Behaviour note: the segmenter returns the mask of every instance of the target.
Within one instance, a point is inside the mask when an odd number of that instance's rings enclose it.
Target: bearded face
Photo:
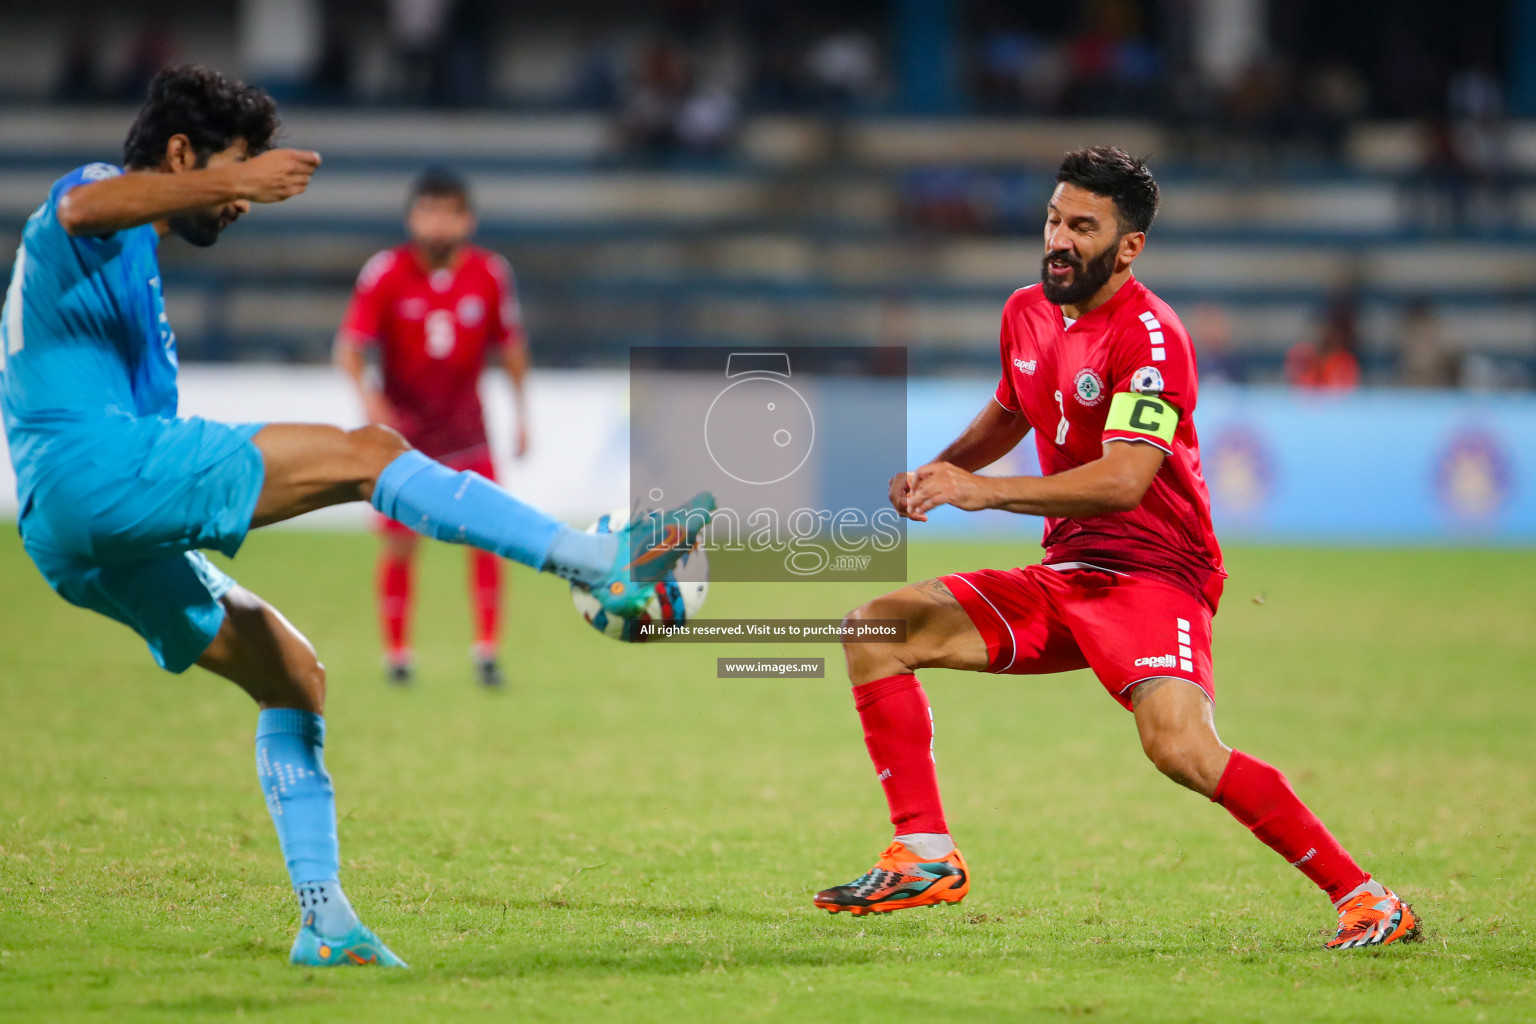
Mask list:
[[[208,247],[215,244],[223,230],[239,218],[250,205],[245,200],[191,210],[167,219],[168,227],[178,237],[197,247]],[[201,169],[225,166],[246,160],[251,154],[247,142],[242,137],[221,151],[201,156],[196,160],[195,169]]]
[[[1114,273],[1119,239],[1117,238],[1096,255],[1085,260],[1071,250],[1061,249],[1048,251],[1042,260],[1041,273],[1043,292],[1047,300],[1056,305],[1078,305],[1092,298],[1105,284]]]
[[[172,232],[192,245],[199,247],[208,247],[215,244],[221,232],[235,217],[226,215],[226,208],[221,206],[196,210],[169,218],[168,223]]]

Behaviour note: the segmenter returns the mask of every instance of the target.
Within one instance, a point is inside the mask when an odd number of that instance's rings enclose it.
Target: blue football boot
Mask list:
[[[605,576],[592,585],[591,591],[608,614],[624,618],[634,618],[642,614],[653,593],[654,584],[666,577],[693,548],[700,534],[710,521],[717,504],[711,492],[702,492],[682,506],[664,511],[651,510],[636,517],[620,531],[618,548],[613,565]]]
[[[369,965],[404,968],[409,966],[391,951],[365,926],[359,923],[343,936],[333,938],[320,935],[313,927],[311,914],[299,931],[290,954],[290,963],[313,967],[358,966]]]

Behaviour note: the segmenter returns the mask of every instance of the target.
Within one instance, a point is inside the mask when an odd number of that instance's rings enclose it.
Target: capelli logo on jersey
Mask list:
[[[1133,664],[1137,667],[1162,668],[1178,668],[1178,656],[1170,654],[1162,656],[1145,657],[1137,659]]]
[[[1025,360],[1021,358],[1015,358],[1012,363],[1016,368],[1028,375],[1034,375],[1037,368],[1037,361],[1032,359],[1030,360]]]

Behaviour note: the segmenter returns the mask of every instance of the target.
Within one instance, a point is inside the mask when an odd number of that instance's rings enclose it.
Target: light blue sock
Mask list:
[[[590,587],[606,576],[613,564],[618,550],[618,536],[611,533],[589,533],[562,526],[561,531],[552,539],[544,568],[564,578]]]
[[[381,472],[372,499],[373,506],[384,514],[425,535],[448,542],[474,546],[543,571],[548,571],[590,586],[606,574],[617,551],[617,539],[611,535],[588,534],[574,530],[521,501],[481,475],[467,471],[458,473],[414,450],[402,454]]]
[[[312,924],[321,935],[340,937],[359,923],[339,884],[339,853],[333,787],[323,762],[324,720],[320,715],[296,709],[265,709],[259,714],[256,738],[256,759],[258,776],[300,906],[302,923]]]

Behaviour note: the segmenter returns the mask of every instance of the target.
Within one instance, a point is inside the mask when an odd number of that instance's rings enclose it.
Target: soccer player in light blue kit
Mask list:
[[[255,744],[258,775],[300,905],[300,929],[290,959],[304,965],[403,964],[356,916],[340,886],[334,795],[323,761],[325,673],[310,644],[280,613],[211,564],[198,548],[236,554],[248,530],[333,504],[365,499],[390,517],[438,539],[474,545],[589,587],[610,613],[633,617],[707,523],[714,501],[705,493],[679,509],[651,513],[622,535],[597,535],[571,530],[473,473],[456,473],[416,452],[395,431],[376,425],[350,431],[321,425],[221,423],[177,416],[176,339],[165,314],[156,249],[167,233],[205,247],[254,203],[279,202],[302,193],[321,160],[316,153],[269,147],[278,126],[274,102],[264,93],[199,66],[161,71],[125,142],[123,167],[97,162],[63,176],[27,222],[0,318],[0,406],[16,473],[23,545],[49,584],[68,601],[118,620],[141,634],[160,666],[181,673],[195,663],[240,685],[260,706]]]

